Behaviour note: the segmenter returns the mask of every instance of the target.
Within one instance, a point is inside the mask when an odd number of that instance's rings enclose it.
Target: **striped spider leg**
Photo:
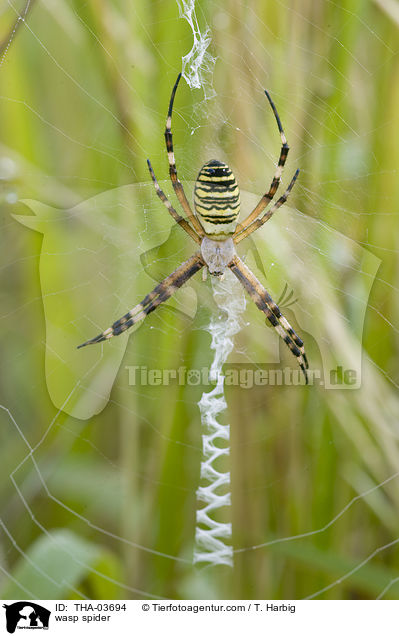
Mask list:
[[[238,226],[236,230],[236,234],[240,232],[253,222],[271,201],[274,197],[279,186],[289,150],[289,148],[285,134],[275,105],[270,95],[266,89],[265,94],[274,113],[279,131],[282,144],[276,171],[270,186],[269,191],[265,193],[255,208]]]
[[[299,169],[297,169],[287,189],[284,193],[264,215],[260,218],[255,219],[249,226],[244,229],[240,228],[234,233],[233,239],[236,244],[249,236],[250,234],[258,229],[266,222],[270,219],[276,210],[280,207],[286,202],[291,191],[294,186],[296,181],[299,174]]]
[[[78,346],[78,349],[91,344],[95,344],[110,339],[111,337],[119,335],[143,319],[154,310],[162,303],[168,300],[176,290],[183,286],[189,279],[205,265],[205,263],[200,253],[198,252],[180,266],[173,272],[159,283],[145,298],[111,326],[97,336],[89,340]]]
[[[204,230],[197,218],[193,213],[184,191],[183,187],[178,177],[173,146],[173,137],[171,129],[172,115],[174,100],[177,88],[181,78],[181,73],[179,73],[172,91],[168,111],[165,132],[164,134],[165,138],[169,167],[169,173],[173,188],[180,203],[189,220],[200,237],[204,237]]]
[[[279,308],[268,293],[248,267],[244,263],[240,258],[236,255],[229,264],[229,268],[233,272],[258,308],[264,313],[269,321],[297,359],[300,367],[304,374],[307,385],[308,382],[307,370],[309,367],[308,362],[303,343],[289,323],[281,313]]]
[[[193,240],[199,244],[201,243],[201,238],[196,232],[190,225],[187,220],[177,213],[177,212],[171,204],[159,185],[155,175],[149,159],[147,159],[147,163],[152,180],[157,194],[173,218],[189,235]]]

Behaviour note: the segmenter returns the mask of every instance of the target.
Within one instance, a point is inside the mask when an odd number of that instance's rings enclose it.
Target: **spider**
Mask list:
[[[277,110],[269,94],[265,89],[265,94],[272,109],[278,126],[282,144],[277,167],[269,189],[262,197],[257,205],[241,223],[236,222],[240,209],[240,194],[237,182],[231,170],[225,163],[215,160],[208,161],[200,170],[194,188],[194,215],[178,176],[173,147],[173,139],[171,127],[174,100],[181,76],[180,72],[171,93],[166,123],[165,136],[170,178],[176,195],[186,216],[181,216],[171,204],[159,185],[149,159],[147,159],[148,168],[157,194],[175,221],[201,247],[196,253],[162,281],[139,303],[107,329],[95,337],[81,344],[78,348],[104,341],[120,334],[142,320],[162,303],[166,301],[196,273],[205,266],[212,276],[221,277],[228,268],[233,272],[256,305],[264,314],[297,359],[308,384],[308,363],[303,343],[266,290],[236,253],[236,245],[262,226],[286,201],[297,179],[299,172],[298,168],[284,193],[263,215],[264,210],[273,199],[278,189],[289,148]]]

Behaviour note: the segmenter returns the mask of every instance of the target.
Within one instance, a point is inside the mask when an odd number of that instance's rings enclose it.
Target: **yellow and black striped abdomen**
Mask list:
[[[211,160],[202,167],[196,180],[194,192],[194,203],[197,216],[206,233],[217,240],[219,234],[221,240],[234,232],[238,215],[240,210],[240,194],[237,182],[231,170],[226,164],[216,160]]]

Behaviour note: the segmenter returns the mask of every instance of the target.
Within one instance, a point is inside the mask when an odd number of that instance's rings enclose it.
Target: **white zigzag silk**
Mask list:
[[[210,379],[217,382],[215,388],[209,392],[204,392],[199,403],[202,427],[203,453],[201,465],[201,485],[197,491],[197,499],[202,506],[197,512],[197,524],[193,562],[213,565],[223,564],[233,566],[233,552],[231,544],[232,527],[231,522],[218,521],[214,517],[218,510],[231,506],[230,483],[230,472],[227,464],[230,451],[230,428],[228,422],[222,423],[217,419],[227,408],[224,392],[224,378],[222,368],[234,346],[233,337],[241,330],[243,313],[246,305],[243,288],[229,269],[223,281],[212,277],[213,297],[219,309],[212,318],[208,329],[212,337],[211,347],[214,351],[214,357],[210,371]]]

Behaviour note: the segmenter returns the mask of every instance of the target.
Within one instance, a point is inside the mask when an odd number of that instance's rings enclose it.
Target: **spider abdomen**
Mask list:
[[[216,160],[211,160],[201,168],[196,181],[194,191],[194,203],[197,216],[207,235],[211,235],[217,240],[217,236],[220,235],[220,240],[224,240],[226,236],[234,233],[236,222],[240,209],[240,194],[237,182],[231,170],[226,164]]]

